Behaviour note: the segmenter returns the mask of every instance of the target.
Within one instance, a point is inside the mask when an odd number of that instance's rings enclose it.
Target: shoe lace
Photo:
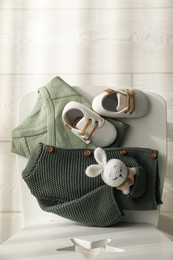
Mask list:
[[[125,95],[126,93],[127,101],[127,106],[125,111],[123,112],[125,113],[129,112],[129,110],[131,115],[135,110],[135,98],[133,90],[127,89],[125,90],[124,91]]]
[[[98,121],[95,121],[95,123],[93,127],[88,135],[85,139],[85,141],[89,141],[91,138],[96,129],[97,129],[98,125]],[[82,135],[84,135],[88,127],[92,122],[92,119],[88,119],[84,125],[82,129],[79,134]]]

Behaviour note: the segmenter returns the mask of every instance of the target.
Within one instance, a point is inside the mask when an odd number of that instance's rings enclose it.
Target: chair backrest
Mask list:
[[[166,104],[163,98],[157,94],[151,93],[147,93],[150,100],[151,107],[149,113],[144,117],[136,119],[128,119],[122,120],[130,125],[130,129],[129,129],[124,141],[123,146],[130,147],[142,147],[156,149],[159,151],[159,163],[160,185],[161,192],[162,194],[165,175],[166,167],[167,152],[166,131]],[[54,214],[48,213],[41,210],[34,196],[31,195],[30,191],[23,180],[21,176],[22,171],[26,165],[27,159],[21,156],[17,156],[17,160],[21,183],[21,187],[23,203],[24,216],[25,224],[28,225],[29,223],[50,221],[54,220],[58,221],[62,221],[62,218]],[[158,210],[150,211],[126,211],[124,220],[130,222],[140,222],[149,223],[157,227],[158,222],[160,207]],[[36,100],[37,93],[31,92],[22,97],[19,103],[19,108],[18,123],[21,123],[29,113]],[[97,89],[98,93],[93,93],[93,89],[92,89],[86,88],[88,92],[94,95],[99,94],[102,90]],[[78,88],[77,91],[84,95],[83,88]]]

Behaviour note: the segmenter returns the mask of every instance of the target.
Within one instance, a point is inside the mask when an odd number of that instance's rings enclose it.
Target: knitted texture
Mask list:
[[[41,208],[46,211],[54,213],[66,218],[83,223],[98,226],[107,226],[114,225],[122,219],[123,215],[123,209],[146,210],[154,210],[160,202],[160,195],[158,191],[158,159],[150,156],[152,149],[132,148],[126,148],[126,155],[120,155],[121,148],[109,148],[105,149],[108,159],[115,158],[122,160],[128,167],[136,167],[137,171],[137,183],[131,192],[132,194],[125,195],[120,191],[105,184],[100,176],[93,178],[89,178],[85,173],[85,169],[90,165],[95,163],[93,150],[90,150],[91,154],[87,157],[84,149],[66,149],[49,146],[42,144],[38,144],[34,150],[22,175],[25,181],[30,189],[32,194],[36,197]],[[139,193],[138,186],[144,188],[141,194]]]
[[[12,130],[12,144],[11,151],[18,154],[28,158],[31,154],[36,145],[41,142],[47,144],[57,146],[63,148],[95,148],[93,145],[85,143],[72,133],[69,130],[65,129],[64,124],[62,120],[62,112],[66,104],[71,101],[76,101],[81,103],[90,108],[91,108],[91,104],[73,88],[64,81],[59,77],[55,77],[45,86],[38,89],[38,93],[36,102],[33,108],[30,113],[25,119],[19,126]],[[111,119],[106,119],[117,128],[117,137],[115,141],[112,145],[117,146],[121,145],[123,139],[129,127],[126,123],[117,120]]]

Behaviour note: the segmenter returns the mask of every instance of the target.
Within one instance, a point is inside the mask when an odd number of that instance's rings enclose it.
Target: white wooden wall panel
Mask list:
[[[0,232],[1,230],[0,237],[0,244],[2,243],[19,230],[24,227],[24,225],[23,214],[20,212],[0,212]],[[0,260],[4,260],[6,259],[2,259]]]
[[[0,65],[0,73],[86,73],[129,73],[133,72],[144,73],[154,73],[173,72],[173,59],[169,59],[173,54],[173,9],[123,9],[67,10],[0,10],[0,17],[1,30],[0,39],[1,46],[0,53],[1,58]]]
[[[59,0],[7,0],[1,0],[1,5],[0,9],[40,9],[65,9],[95,9],[118,8],[168,8],[173,7],[173,3],[172,0],[93,0]]]
[[[0,212],[10,212],[14,211],[21,212],[22,210],[21,201],[21,197],[19,181],[19,176],[17,171],[16,156],[10,152],[11,144],[10,142],[0,142]]]
[[[159,223],[158,227],[169,239],[173,240],[173,224],[172,226],[173,220],[173,214],[170,210],[170,212],[166,212],[162,211],[161,212],[159,219]]]
[[[95,85],[94,93],[98,92],[97,86],[121,88],[133,87],[157,93],[164,97],[167,103],[168,111],[168,164],[163,194],[163,204],[160,217],[159,228],[173,239],[173,231],[169,227],[173,222],[173,177],[172,173],[173,165],[173,86],[173,0],[167,0],[74,0],[0,0],[0,123],[0,243],[22,227],[22,214],[21,197],[17,171],[15,157],[10,151],[11,130],[17,125],[17,103],[21,96],[29,91],[35,91],[40,87],[46,84],[55,76],[59,75],[68,83],[78,89],[78,85]],[[83,89],[83,94],[87,94],[87,89]],[[91,100],[89,92],[87,96]]]

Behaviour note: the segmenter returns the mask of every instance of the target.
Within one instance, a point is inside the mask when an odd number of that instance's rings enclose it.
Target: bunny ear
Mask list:
[[[86,172],[85,170],[87,176],[90,177],[96,177],[100,174],[102,173],[103,169],[100,165],[93,164],[95,165],[91,165],[86,168]]]
[[[94,152],[94,156],[96,160],[98,163],[98,164],[102,165],[106,165],[107,161],[106,155],[105,151],[101,148],[97,147],[99,148],[96,148]]]

